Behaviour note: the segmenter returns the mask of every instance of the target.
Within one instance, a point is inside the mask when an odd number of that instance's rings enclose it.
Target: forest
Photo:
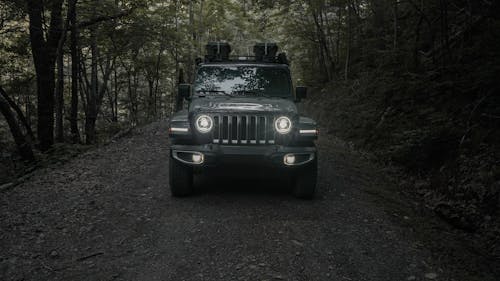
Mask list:
[[[167,120],[177,109],[177,85],[193,79],[196,58],[204,56],[206,42],[229,42],[233,47],[233,54],[249,55],[256,42],[275,42],[290,60],[295,85],[309,86],[310,95],[301,107],[320,123],[320,135],[333,135],[358,150],[367,151],[373,161],[384,167],[389,176],[396,178],[401,192],[415,199],[428,210],[462,232],[472,234],[485,255],[498,259],[500,255],[500,83],[500,2],[488,0],[208,0],[0,0],[0,185],[9,184],[33,170],[106,144],[116,136],[158,120]]]

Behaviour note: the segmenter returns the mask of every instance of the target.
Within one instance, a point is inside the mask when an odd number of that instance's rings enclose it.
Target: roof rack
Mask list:
[[[223,42],[209,42],[206,47],[205,63],[218,62],[260,62],[271,63],[284,64],[289,65],[289,62],[285,53],[277,53],[278,47],[276,43],[258,43],[253,47],[254,52],[254,56],[246,56],[230,55],[231,51],[231,47],[229,43]],[[202,58],[198,58],[195,63],[199,64],[202,63]]]

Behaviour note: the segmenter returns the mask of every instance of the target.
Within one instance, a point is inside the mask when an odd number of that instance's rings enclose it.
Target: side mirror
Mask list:
[[[306,98],[307,96],[307,87],[301,86],[297,86],[296,89],[296,99],[297,101],[301,101],[301,100]]]
[[[186,99],[190,98],[191,86],[190,84],[179,84],[178,87],[178,92],[179,98]]]

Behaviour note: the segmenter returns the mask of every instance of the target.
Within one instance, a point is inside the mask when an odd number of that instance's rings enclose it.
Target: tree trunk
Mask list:
[[[336,48],[336,59],[339,64],[341,63],[340,60],[340,43],[342,24],[342,10],[339,6],[339,8],[337,12],[338,21],[337,24],[337,29]]]
[[[29,137],[30,141],[34,141],[34,135],[30,125],[27,118],[25,116],[21,109],[7,94],[1,86],[0,87],[0,93],[9,104],[11,108],[15,111],[17,115],[19,120],[24,127],[27,135]]]
[[[420,15],[418,22],[416,26],[415,34],[415,38],[413,52],[413,58],[415,70],[418,70],[420,65],[419,48],[421,29],[421,28],[424,18],[423,12]],[[423,0],[421,0],[421,8],[419,8],[423,11]]]
[[[97,64],[98,54],[97,45],[96,30],[95,26],[91,26],[90,30],[91,58],[91,76],[90,91],[89,96],[87,102],[87,107],[85,127],[86,139],[86,144],[94,144],[96,140],[96,136],[95,127],[97,116],[98,85]]]
[[[55,96],[56,104],[55,102],[56,114],[56,128],[55,133],[57,142],[64,142],[63,113],[64,115],[64,56],[61,48],[61,54],[58,54],[57,59],[57,85],[55,91]]]
[[[183,98],[181,98],[178,92],[178,91],[175,92],[177,93],[175,96],[175,108],[174,106],[175,113],[183,108]],[[184,80],[184,73],[182,68],[180,68],[179,71],[179,75],[178,80],[179,84],[181,84],[185,83]]]
[[[111,122],[115,123],[119,120],[117,120],[117,115],[115,107],[117,96],[118,91],[117,72],[116,68],[113,68],[112,73],[113,71],[113,81],[112,86],[113,90],[109,89],[111,90],[106,91],[109,104],[109,108],[111,112],[111,119],[110,117]]]
[[[64,142],[64,82],[64,47],[66,40],[67,30],[70,24],[72,13],[71,9],[75,9],[74,5],[69,5],[67,14],[66,19],[62,28],[62,32],[59,40],[56,53],[57,69],[57,84],[55,89],[56,121],[56,142]]]
[[[40,149],[43,151],[49,150],[54,142],[54,100],[55,72],[54,67],[56,56],[57,47],[62,30],[62,6],[63,0],[55,0],[51,2],[50,9],[50,22],[47,40],[45,40],[44,29],[44,20],[43,18],[44,6],[42,1],[30,0],[28,3],[29,25],[31,47],[35,67],[37,82],[37,98],[38,122],[37,126],[38,138],[40,142]]]
[[[200,0],[199,9],[199,16],[197,32],[198,34],[198,42],[197,40],[198,47],[197,45],[198,53],[200,54],[203,52],[202,47],[202,42],[205,42],[202,40],[205,40],[203,29],[204,24],[203,20],[204,18],[203,14],[204,6],[204,0]]]
[[[164,50],[164,46],[163,43],[162,43],[158,51],[155,69],[155,79],[153,107],[153,116],[155,120],[158,118],[158,103],[157,105],[158,99],[158,91],[160,80],[160,72],[162,55]]]
[[[71,42],[70,46],[71,50],[71,58],[72,62],[71,67],[71,106],[70,119],[71,135],[71,139],[73,143],[81,143],[79,128],[78,130],[78,90],[79,84],[78,86],[79,77],[78,79],[80,60],[79,62],[78,39],[78,31],[76,10],[76,6],[77,0],[70,0],[69,15],[71,23]]]
[[[447,0],[440,0],[440,10],[441,32],[441,50],[443,59],[442,62],[443,62],[443,66],[446,66],[450,55],[449,33],[448,14],[448,5]]]
[[[393,51],[396,52],[397,50],[398,31],[397,33],[398,26],[398,0],[394,0],[393,7]]]
[[[190,1],[189,2],[188,10],[189,16],[189,29],[191,33],[191,38],[192,42],[189,45],[189,52],[188,59],[186,67],[187,71],[187,77],[188,81],[192,81],[193,80],[194,72],[194,59],[195,61],[194,54],[196,53],[197,47],[197,29],[195,21],[194,12],[194,5],[195,5],[197,1],[192,0]]]
[[[114,122],[118,122],[118,92],[119,94],[118,84],[117,71],[115,67],[113,71],[114,73],[114,97],[112,105],[112,108],[114,108],[113,112],[113,116],[112,121]]]
[[[114,69],[116,58],[112,58],[109,54],[106,59],[106,63],[104,68],[101,64],[100,66],[102,77],[102,83],[100,87],[98,82],[98,95],[96,103],[96,116],[98,116],[101,111],[101,107],[104,96],[107,92],[109,92],[108,86],[109,80],[111,76],[112,70]]]
[[[30,132],[28,132],[29,136],[31,137],[34,142],[36,140],[32,131],[32,120],[31,99],[30,95],[28,94],[29,95],[25,95],[24,106],[24,110],[26,119],[25,121],[27,130],[29,129]]]
[[[150,77],[147,81],[148,85],[148,95],[147,108],[148,106],[147,113],[148,121],[152,121],[153,120],[154,112],[153,108],[154,98],[154,80],[151,78]]]
[[[4,97],[3,95],[0,95],[0,111],[5,118],[9,126],[12,135],[17,146],[19,152],[23,160],[29,161],[33,161],[34,157],[33,152],[29,143],[26,138],[23,134],[19,126],[13,113],[10,108],[9,103]]]
[[[331,56],[329,48],[324,30],[322,14],[321,10],[316,10],[316,8],[312,8],[312,16],[315,24],[318,44],[319,44],[319,52],[320,56],[319,61],[320,65],[323,69],[322,72],[325,76],[324,78],[325,82],[333,80],[333,71],[335,67],[335,64]]]
[[[348,27],[347,34],[346,53],[345,63],[344,76],[345,80],[348,80],[349,68],[350,61],[351,45],[351,33],[352,29],[351,20],[351,13],[352,15],[351,6],[349,2],[348,4],[348,14],[347,23]]]
[[[179,51],[177,44],[174,45],[173,55],[175,62],[175,76],[172,80],[172,81],[177,81],[177,84],[175,82],[171,83],[173,84],[171,98],[171,104],[173,105],[171,110],[168,115],[170,115],[175,112],[177,112],[182,105],[183,104],[179,105],[179,96],[177,90],[177,85],[180,84],[184,83],[184,76],[182,68],[180,68]],[[176,6],[175,27],[175,31],[179,33],[179,28],[178,9],[178,5],[177,7],[178,2],[176,0]]]

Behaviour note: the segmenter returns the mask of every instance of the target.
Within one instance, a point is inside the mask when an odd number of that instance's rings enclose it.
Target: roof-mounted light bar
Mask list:
[[[215,61],[227,61],[229,60],[229,56],[231,52],[231,47],[229,43],[223,42],[209,42],[206,46],[206,53],[207,53],[205,57],[206,61],[212,62]]]
[[[252,61],[259,62],[274,63],[290,65],[289,64],[287,57],[285,53],[278,53],[278,45],[275,43],[258,43],[253,46],[254,56],[230,56],[232,50],[230,44],[226,42],[209,42],[206,46],[205,62],[209,63],[212,62],[240,62],[238,61],[247,62]],[[196,64],[198,65],[202,63],[202,59],[196,59]]]

